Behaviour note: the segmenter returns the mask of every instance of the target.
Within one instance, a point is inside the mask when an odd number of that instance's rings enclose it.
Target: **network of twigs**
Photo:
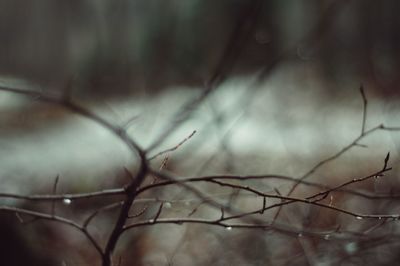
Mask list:
[[[331,197],[336,192],[348,193],[370,199],[386,198],[391,199],[400,197],[394,194],[384,195],[349,189],[353,184],[384,176],[391,168],[389,164],[390,152],[383,160],[382,167],[369,175],[351,179],[343,183],[331,187],[323,184],[310,182],[305,179],[323,166],[336,159],[352,148],[361,145],[360,141],[370,134],[379,131],[400,131],[400,127],[389,127],[381,124],[366,130],[367,110],[367,100],[362,86],[360,90],[363,101],[363,114],[360,134],[352,142],[336,153],[321,161],[300,177],[285,176],[272,174],[243,176],[231,175],[221,175],[192,177],[188,178],[174,175],[161,169],[156,169],[150,165],[151,161],[176,150],[194,135],[195,131],[175,146],[150,156],[148,151],[143,150],[126,132],[125,128],[114,125],[83,107],[74,103],[67,98],[62,98],[39,92],[4,87],[0,90],[31,96],[35,96],[42,100],[60,105],[78,114],[96,122],[113,133],[130,148],[137,158],[138,170],[134,175],[126,169],[126,174],[130,176],[130,182],[123,187],[75,194],[57,194],[58,176],[55,180],[52,193],[39,195],[25,195],[5,193],[0,193],[0,197],[39,202],[49,202],[52,211],[44,212],[10,206],[0,206],[0,211],[15,213],[20,222],[25,224],[27,216],[37,220],[47,220],[67,225],[80,231],[88,240],[97,251],[101,258],[103,265],[111,265],[112,255],[120,237],[124,232],[138,227],[149,226],[156,224],[173,224],[196,223],[224,227],[228,229],[235,228],[258,228],[266,230],[272,230],[297,237],[298,235],[324,238],[328,234],[331,239],[357,238],[368,237],[368,232],[354,232],[342,230],[339,226],[329,231],[325,231],[301,228],[281,223],[277,219],[282,207],[295,203],[312,205],[354,217],[356,219],[376,219],[379,226],[387,222],[400,219],[400,213],[384,214],[376,214],[360,213],[335,206],[332,202],[324,203],[327,198]],[[149,219],[141,219],[142,215],[146,212],[146,208],[139,212],[132,214],[131,208],[135,201],[142,193],[158,188],[163,188],[174,185],[183,187],[195,195],[201,200],[201,204],[206,204],[220,210],[221,214],[219,218],[210,219],[186,217],[164,218],[162,214],[164,206],[169,203],[160,199],[154,200],[159,206],[155,215]],[[223,204],[192,185],[197,182],[205,182],[216,186],[227,187],[253,194],[260,198],[260,206],[257,210],[247,211],[240,211],[229,205]],[[93,210],[81,224],[73,220],[56,214],[56,202],[69,201],[82,201],[90,198],[119,196],[118,201]],[[119,215],[108,239],[104,247],[91,234],[88,227],[98,214],[112,208],[119,208]],[[282,195],[277,189],[275,193],[266,193],[261,189],[247,185],[246,181],[256,179],[275,179],[293,183],[288,194]],[[300,184],[320,189],[315,193],[303,198],[293,197],[293,193]],[[262,215],[266,210],[276,209],[276,216],[271,220],[265,221]],[[145,178],[157,178],[149,184],[144,184]],[[279,203],[268,204],[269,199],[279,199]],[[198,206],[191,210],[191,215],[197,210]],[[121,202],[120,196],[125,197]]]
[[[150,164],[152,160],[165,156],[176,150],[194,135],[195,131],[175,146],[160,152],[155,151],[166,138],[172,134],[184,121],[188,120],[193,112],[221,82],[228,74],[251,29],[248,24],[256,24],[255,20],[248,20],[256,17],[256,11],[260,9],[258,3],[243,16],[234,32],[220,64],[201,95],[183,107],[176,115],[176,120],[145,150],[127,134],[127,125],[116,125],[71,100],[68,90],[61,95],[1,86],[0,91],[20,94],[58,105],[95,122],[111,132],[127,146],[136,158],[137,169],[135,173],[125,170],[131,181],[123,187],[83,193],[57,193],[58,176],[55,180],[52,192],[48,194],[32,195],[23,195],[0,192],[0,198],[9,198],[33,202],[49,202],[50,211],[40,211],[12,206],[0,206],[0,211],[15,214],[22,224],[34,220],[45,220],[66,225],[76,229],[84,235],[99,255],[103,266],[112,266],[112,258],[119,239],[126,232],[135,228],[160,224],[177,224],[194,223],[227,228],[242,228],[270,230],[298,238],[298,236],[324,238],[329,235],[330,239],[364,239],[372,237],[368,234],[369,230],[361,231],[350,231],[342,229],[340,225],[330,230],[321,230],[309,228],[302,228],[286,223],[282,223],[278,218],[283,207],[296,203],[315,206],[322,209],[326,209],[361,220],[365,219],[376,220],[375,228],[388,222],[400,219],[400,213],[378,214],[361,213],[336,206],[329,200],[337,192],[350,194],[369,199],[394,199],[400,196],[393,194],[376,194],[364,191],[351,189],[353,184],[384,176],[391,169],[389,152],[382,160],[382,166],[369,175],[353,178],[334,186],[307,181],[310,176],[325,165],[333,161],[354,147],[362,146],[361,141],[368,136],[378,131],[400,131],[400,127],[394,127],[381,124],[371,128],[366,128],[368,102],[362,86],[360,90],[363,102],[362,120],[360,134],[341,150],[322,160],[300,177],[276,175],[272,174],[240,176],[236,175],[221,175],[190,177],[178,176]],[[197,197],[201,203],[220,210],[219,218],[194,218],[192,214],[197,211],[198,205],[192,208],[189,215],[184,217],[168,218],[163,217],[163,210],[169,202],[156,198],[153,203],[158,205],[157,210],[153,217],[144,218],[145,208],[134,214],[132,207],[142,193],[157,189],[178,185]],[[246,211],[240,210],[228,204],[223,204],[194,185],[200,182],[220,187],[227,187],[253,195],[260,199],[260,206],[257,210]],[[82,201],[95,198],[107,198],[115,198],[114,202],[95,209],[81,222],[59,215],[56,208],[56,202]],[[107,241],[103,244],[90,233],[89,226],[102,212],[111,209],[118,209],[119,213],[111,227]],[[285,195],[277,190],[273,193],[267,192],[258,187],[247,185],[248,180],[274,179],[292,183],[291,190]],[[284,49],[260,74],[259,82],[292,48]],[[318,189],[318,192],[302,197],[292,196],[300,184]],[[314,40],[329,19],[324,18],[318,25],[304,40],[307,41]],[[262,215],[268,210],[276,210],[274,217],[267,221]],[[399,238],[400,235],[390,234],[390,238]],[[154,182],[144,182],[152,178]],[[276,200],[271,204],[270,199]],[[328,14],[333,12],[329,9]]]

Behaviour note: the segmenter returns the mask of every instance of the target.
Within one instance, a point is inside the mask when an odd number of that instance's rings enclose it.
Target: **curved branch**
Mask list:
[[[86,229],[86,228],[73,221],[63,217],[51,214],[42,213],[42,212],[33,211],[15,207],[4,206],[0,206],[0,211],[28,215],[38,219],[42,219],[57,222],[67,225],[76,229],[83,233],[86,237],[91,243],[100,255],[102,256],[103,254],[102,248],[100,246],[97,242]]]
[[[124,188],[117,188],[115,189],[107,189],[98,191],[82,193],[69,193],[53,195],[54,194],[30,195],[24,195],[12,193],[0,193],[0,198],[8,198],[25,200],[34,201],[61,201],[66,199],[73,200],[79,200],[93,198],[97,197],[114,196],[122,196],[126,193]]]

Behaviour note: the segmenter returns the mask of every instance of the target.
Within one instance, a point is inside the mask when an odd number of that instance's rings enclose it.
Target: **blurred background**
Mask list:
[[[363,108],[359,87],[362,83],[368,100],[367,130],[382,123],[388,126],[400,126],[400,74],[400,1],[346,0],[341,1],[315,0],[186,0],[124,0],[40,1],[0,0],[0,86],[39,91],[59,95],[65,95],[116,125],[127,126],[129,135],[152,155],[177,144],[196,130],[196,134],[177,150],[169,154],[166,169],[182,177],[212,174],[278,174],[300,177],[320,161],[334,154],[357,138],[361,131]],[[135,171],[137,160],[122,143],[102,127],[59,106],[42,102],[36,98],[0,92],[0,192],[19,193],[50,193],[56,176],[60,175],[59,192],[84,192],[121,186],[127,182],[123,167]],[[399,242],[379,243],[359,239],[342,241],[323,241],[309,238],[301,240],[274,232],[220,229],[203,226],[161,225],[132,231],[121,240],[118,253],[122,258],[122,265],[339,265],[390,265],[397,260]],[[13,215],[1,214],[1,228],[6,236],[1,241],[0,257],[10,265],[47,265],[94,265],[99,263],[95,253],[82,237],[61,225],[38,222],[21,226]],[[391,152],[392,171],[383,179],[370,181],[351,188],[382,194],[394,194],[400,189],[398,177],[398,159],[400,132],[377,131],[360,142],[368,147],[355,147],[311,176],[310,180],[328,185],[336,185],[381,169],[387,151]],[[292,206],[281,214],[282,223],[316,229],[330,229],[338,225],[363,232],[375,224],[370,221],[358,221],[342,215],[302,205]],[[133,207],[140,209],[143,204],[158,209],[148,199],[165,198],[171,205],[165,217],[186,217],[199,201],[178,188],[150,192]],[[340,194],[333,203],[360,213],[395,213],[400,211],[394,198],[385,200],[371,200]],[[59,212],[78,220],[106,202],[90,201],[59,205]],[[111,212],[99,217],[91,230],[104,242],[118,212]],[[204,100],[192,108],[193,114],[183,123],[176,123],[182,106],[202,95],[208,88],[214,88]],[[252,184],[273,192],[277,188],[284,194],[290,189],[290,183],[270,180]],[[222,201],[231,200],[233,192],[213,186],[200,186],[210,195]],[[244,209],[252,208],[260,200],[239,193],[233,202]],[[41,210],[47,209],[44,205],[2,199],[0,203]],[[399,231],[394,222],[380,226],[377,235]],[[197,215],[209,218],[220,214],[211,208],[204,207]],[[160,136],[169,127],[175,128],[172,133],[160,141]],[[307,196],[309,187],[301,187],[296,196]],[[274,215],[273,211],[263,214],[268,222]],[[163,162],[161,157],[152,162],[156,168]]]

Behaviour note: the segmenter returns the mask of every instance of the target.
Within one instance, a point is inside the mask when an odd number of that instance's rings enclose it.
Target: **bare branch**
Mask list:
[[[137,143],[130,138],[126,133],[124,129],[117,126],[112,125],[111,123],[81,106],[74,103],[67,99],[48,93],[45,94],[41,92],[22,89],[16,88],[12,88],[0,86],[0,91],[5,91],[9,92],[23,95],[28,96],[33,96],[38,97],[42,101],[52,103],[60,106],[89,119],[104,127],[106,129],[110,131],[126,144],[134,154],[140,157],[144,158],[145,156],[144,152]]]
[[[191,138],[193,137],[193,136],[196,132],[196,130],[194,130],[189,136],[184,139],[179,143],[173,147],[170,148],[162,151],[152,156],[148,159],[150,161],[155,159],[160,156],[165,154],[176,150],[181,146],[187,141]]]
[[[153,223],[156,223],[162,211],[162,210],[164,203],[162,202],[159,207],[157,212],[155,216],[152,220]]]
[[[323,196],[324,198],[330,193],[337,190],[354,183],[357,183],[362,182],[369,179],[383,176],[385,172],[392,170],[392,168],[387,168],[387,162],[389,158],[389,152],[387,156],[385,159],[385,161],[383,169],[377,172],[370,175],[364,177],[358,178],[353,179],[342,184],[322,192],[316,194],[306,198],[310,200],[317,197]]]
[[[350,240],[359,239],[368,240],[375,239],[377,238],[370,237],[366,234],[358,232],[341,230],[340,232],[336,227],[334,230],[311,230],[293,227],[276,223],[262,223],[258,224],[238,223],[227,223],[218,219],[217,220],[196,218],[164,218],[162,219],[158,219],[156,224],[175,224],[179,225],[186,224],[202,224],[218,226],[227,229],[227,228],[248,229],[262,229],[263,231],[272,230],[275,232],[281,233],[296,238],[300,236],[307,237],[314,237],[322,239],[326,239],[326,236],[329,235],[331,240]],[[134,222],[124,227],[124,230],[128,230],[139,227],[155,225],[150,218],[149,220]],[[399,238],[400,235],[391,234],[386,236],[378,236],[380,237]]]
[[[123,127],[125,131],[126,130],[130,127],[132,126],[133,122],[135,122],[135,120],[140,116],[136,115],[132,117],[125,122],[122,126],[122,129]]]
[[[331,189],[329,186],[317,183],[315,183],[303,180],[299,181],[298,179],[291,177],[287,176],[275,175],[251,175],[247,176],[235,175],[220,175],[204,176],[188,178],[182,177],[176,177],[171,174],[172,173],[160,172],[152,169],[152,174],[156,175],[167,181],[160,182],[155,184],[151,184],[143,187],[139,189],[138,193],[140,194],[148,190],[154,189],[158,187],[162,187],[181,183],[200,182],[207,182],[215,180],[228,180],[245,181],[257,179],[275,179],[298,183],[297,182],[301,184],[326,190]],[[373,193],[369,193],[365,191],[361,191],[351,190],[344,188],[339,188],[334,190],[370,199],[400,199],[400,195],[397,194],[381,195]]]
[[[86,228],[87,228],[89,224],[99,213],[104,211],[113,209],[119,207],[123,204],[123,201],[119,201],[121,202],[112,203],[95,210],[95,211],[86,218],[83,224],[83,227]]]
[[[137,213],[128,215],[128,218],[136,218],[142,215],[148,210],[148,206],[147,205],[145,206],[139,211]]]
[[[361,135],[364,134],[366,125],[367,111],[367,104],[368,104],[366,96],[364,90],[363,85],[361,85],[359,89],[362,97],[363,103],[363,115],[362,120]]]
[[[261,9],[264,3],[262,0],[255,0],[248,7],[241,10],[241,14],[233,30],[221,57],[217,64],[217,65],[210,78],[206,83],[204,89],[200,95],[180,108],[180,109],[174,116],[175,119],[165,131],[160,134],[147,150],[148,153],[164,142],[166,138],[186,121],[190,118],[196,108],[208,98],[210,94],[216,90],[223,81],[227,78],[237,61],[241,53],[245,47],[247,41],[251,36],[254,27],[256,26]]]
[[[119,188],[115,189],[109,189],[101,190],[93,192],[82,193],[70,194],[69,193],[54,195],[50,194],[38,195],[24,195],[9,193],[0,193],[0,198],[9,198],[25,200],[34,201],[62,201],[66,199],[75,200],[80,200],[99,197],[118,196],[122,196],[126,193],[124,188]]]
[[[343,148],[335,154],[323,160],[318,163],[302,176],[298,179],[300,180],[294,184],[288,192],[287,196],[290,196],[296,189],[300,183],[302,181],[311,175],[315,172],[320,168],[330,162],[338,158],[343,154],[352,148],[352,147],[359,146],[359,141],[360,141],[367,136],[379,130],[396,130],[397,127],[390,128],[390,129],[381,124],[372,128],[368,130],[365,130],[365,124],[367,117],[367,100],[364,91],[363,87],[361,85],[360,90],[363,100],[363,112],[362,127],[360,135],[357,137],[349,144]],[[278,217],[281,209],[281,207],[277,212],[274,218],[274,222]]]
[[[102,254],[103,256],[103,252],[101,248],[97,242],[89,233],[85,228],[86,227],[81,226],[75,222],[73,221],[60,216],[33,211],[15,207],[4,206],[0,206],[0,211],[14,213],[18,213],[18,215],[24,214],[33,217],[33,218],[47,220],[56,222],[67,225],[76,229],[83,233],[85,236],[91,243],[101,256]]]
[[[297,202],[307,204],[315,205],[324,208],[336,211],[340,213],[346,214],[352,216],[357,219],[362,219],[366,218],[371,219],[376,219],[378,220],[388,218],[396,220],[400,218],[400,214],[385,214],[379,215],[363,214],[350,211],[330,205],[320,203],[317,201],[312,201],[308,199],[304,199],[278,195],[264,193],[248,186],[243,186],[235,184],[231,184],[218,181],[212,181],[221,186],[236,188],[252,192],[257,195],[270,198],[275,198],[283,200],[281,203],[274,204],[266,207],[261,210],[252,211],[248,212],[243,212],[239,214],[226,217],[222,220],[229,220],[233,219],[242,218],[250,215],[260,213],[263,209],[263,211],[278,207],[279,207]]]
[[[59,179],[59,175],[57,175],[55,179],[53,187],[52,194],[56,194],[57,186]],[[51,210],[51,214],[54,215],[55,215],[55,207],[56,201],[54,200],[52,201]]]

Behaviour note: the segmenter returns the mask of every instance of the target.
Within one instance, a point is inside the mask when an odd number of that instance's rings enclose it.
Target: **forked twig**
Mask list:
[[[363,102],[363,108],[362,121],[361,132],[359,136],[357,137],[350,143],[335,154],[319,162],[307,172],[299,178],[297,182],[293,185],[287,194],[287,196],[292,195],[296,188],[300,185],[302,181],[306,179],[323,166],[332,161],[338,158],[343,154],[352,148],[360,145],[358,142],[367,136],[379,130],[396,130],[400,128],[394,127],[387,127],[381,124],[372,128],[368,130],[365,130],[365,126],[367,117],[367,107],[368,101],[367,101],[363,87],[361,85],[360,90]],[[276,213],[274,217],[274,222],[278,217],[280,213],[281,208],[279,208]]]

